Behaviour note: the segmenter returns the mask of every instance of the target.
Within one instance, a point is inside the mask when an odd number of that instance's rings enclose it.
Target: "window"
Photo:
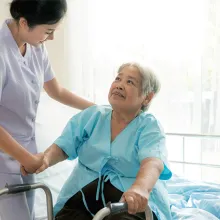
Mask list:
[[[70,43],[69,52],[69,71],[71,75],[72,88],[80,94],[99,104],[108,104],[107,98],[108,90],[120,64],[129,61],[143,62],[151,67],[158,75],[162,84],[162,90],[152,103],[150,111],[158,117],[167,132],[180,133],[215,134],[220,134],[220,66],[219,62],[220,52],[220,0],[169,0],[165,1],[155,0],[119,0],[105,0],[81,1],[70,1],[69,25],[70,23],[69,34]],[[219,164],[219,145],[218,140],[212,140],[185,138],[185,153],[179,143],[182,143],[181,138],[173,139],[168,146],[170,157],[182,161],[183,157],[190,162]],[[191,176],[196,172],[200,179],[211,179],[209,168],[201,167],[193,168],[189,165],[175,165],[176,172]],[[212,168],[215,173],[220,172]]]

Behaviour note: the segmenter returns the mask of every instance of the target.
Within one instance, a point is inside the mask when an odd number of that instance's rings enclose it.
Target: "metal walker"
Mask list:
[[[10,194],[14,194],[24,192],[31,190],[34,190],[39,188],[43,189],[46,195],[47,207],[47,214],[48,220],[54,220],[53,211],[53,204],[52,195],[50,189],[44,184],[39,183],[36,183],[32,184],[26,184],[10,185],[6,185],[4,189],[0,189],[0,197],[1,195]],[[128,207],[126,203],[108,203],[103,209],[99,210],[93,218],[93,220],[101,220],[105,218],[107,216],[111,214],[116,214],[118,213],[127,211]],[[146,218],[146,220],[153,220],[153,217],[152,212],[148,206],[145,212]]]

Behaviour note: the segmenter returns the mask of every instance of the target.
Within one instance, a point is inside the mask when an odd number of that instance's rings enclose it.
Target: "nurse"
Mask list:
[[[40,93],[43,87],[48,95],[54,99],[62,103],[78,109],[84,109],[94,104],[73,94],[64,88],[60,86],[56,79],[52,68],[49,61],[46,49],[43,43],[47,40],[53,40],[55,31],[59,25],[67,10],[67,4],[65,0],[13,0],[10,5],[10,11],[12,19],[6,20],[0,30],[0,188],[4,187],[6,183],[11,184],[15,184],[30,183],[34,181],[34,177],[30,175],[26,177],[21,176],[20,171],[20,164],[26,167],[27,172],[34,172],[42,161],[42,154],[32,155],[37,153],[35,139],[35,120],[38,106],[40,99]],[[12,196],[0,197],[0,220],[27,220],[34,219],[33,206],[34,200],[34,196],[33,192],[29,192]]]

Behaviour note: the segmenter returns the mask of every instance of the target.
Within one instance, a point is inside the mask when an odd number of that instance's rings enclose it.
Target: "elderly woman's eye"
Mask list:
[[[45,34],[50,35],[55,32],[53,31],[46,31]]]
[[[129,83],[127,84],[131,84],[134,85],[134,82],[130,80],[126,81]]]
[[[119,81],[120,79],[120,77],[116,77],[115,80],[115,81]]]

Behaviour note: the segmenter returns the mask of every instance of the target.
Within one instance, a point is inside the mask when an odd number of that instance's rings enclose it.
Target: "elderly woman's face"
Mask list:
[[[130,66],[126,66],[120,71],[115,79],[112,84],[108,95],[108,99],[113,108],[115,107],[119,107],[120,109],[124,109],[128,111],[136,111],[141,108],[144,101],[145,101],[145,97],[146,96],[142,95],[141,89],[142,85],[141,80],[141,76],[138,69],[136,67]]]

